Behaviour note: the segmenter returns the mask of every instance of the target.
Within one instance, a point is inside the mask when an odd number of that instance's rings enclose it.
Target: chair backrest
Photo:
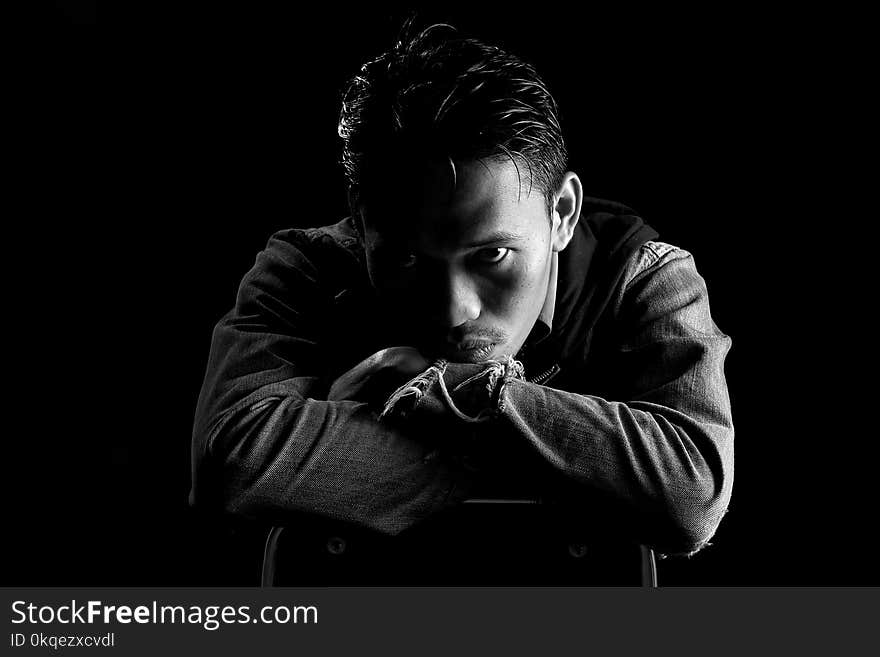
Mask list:
[[[537,550],[532,546],[518,546],[520,553],[506,563],[517,569],[525,559],[543,563],[550,560],[570,564],[543,571],[548,577],[581,579],[586,570],[581,566],[577,569],[570,565],[589,562],[594,572],[609,572],[608,578],[596,582],[603,585],[640,583],[644,587],[657,587],[657,567],[653,550],[643,545],[625,544],[599,545],[592,543],[580,531],[556,532],[557,525],[534,525],[533,518],[546,516],[539,500],[473,499],[463,503],[464,512],[476,510],[468,524],[459,523],[461,514],[437,528],[414,539],[369,536],[365,531],[326,521],[311,525],[273,527],[268,533],[264,550],[261,581],[263,587],[277,586],[279,582],[279,571],[287,571],[285,585],[326,585],[331,582],[299,581],[300,573],[314,573],[316,557],[330,571],[336,570],[344,584],[356,583],[345,579],[355,571],[345,569],[345,555],[357,552],[361,559],[361,565],[373,572],[378,579],[372,584],[394,584],[381,580],[381,567],[372,568],[374,563],[407,560],[418,568],[435,566],[452,552],[466,559],[471,548],[484,565],[488,561],[504,563],[504,558],[495,559],[499,546],[489,546],[489,558],[484,544],[466,542],[472,535],[481,531],[487,518],[501,518],[500,523],[519,522],[521,518],[529,518],[527,525],[536,543],[544,543],[554,548]],[[290,563],[284,568],[286,558],[291,561],[308,561],[304,568],[290,577]],[[615,581],[615,573],[624,574],[624,581]],[[426,571],[420,570],[414,573],[416,580]],[[445,584],[456,584],[438,575]],[[453,536],[447,543],[437,537],[447,537]],[[422,560],[417,552],[426,555]]]

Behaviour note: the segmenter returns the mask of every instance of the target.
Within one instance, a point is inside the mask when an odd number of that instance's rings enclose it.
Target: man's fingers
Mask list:
[[[394,347],[385,349],[374,355],[378,369],[392,369],[404,374],[408,374],[414,376],[426,370],[431,364],[416,348],[402,346],[404,347]]]
[[[414,347],[391,347],[375,353],[339,377],[331,386],[328,397],[329,402],[344,399],[361,399],[375,395],[382,395],[393,390],[407,380],[425,371],[432,364]]]

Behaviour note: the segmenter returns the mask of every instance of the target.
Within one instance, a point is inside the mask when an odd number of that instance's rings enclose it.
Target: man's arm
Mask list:
[[[620,391],[611,399],[561,390],[519,379],[509,380],[497,402],[498,413],[494,422],[481,426],[486,452],[483,462],[500,469],[513,468],[512,476],[527,480],[544,470],[566,502],[592,511],[590,517],[610,519],[620,531],[665,553],[692,553],[708,544],[729,504],[733,479],[733,428],[723,364],[731,342],[711,320],[706,288],[688,253],[670,246],[650,242],[632,262],[616,302],[618,335],[612,360]],[[424,412],[435,412],[436,404],[423,404]]]
[[[691,553],[703,547],[714,534],[729,503],[733,480],[733,423],[723,366],[732,341],[712,322],[705,283],[697,272],[690,254],[664,245],[650,244],[642,248],[641,259],[618,301],[618,324],[621,334],[614,360],[626,384],[617,400],[577,394],[515,380],[505,386],[501,422],[520,436],[551,465],[569,479],[600,493],[630,513],[643,542],[666,552]]]
[[[437,451],[426,428],[391,426],[378,422],[374,407],[359,401],[328,401],[320,346],[327,301],[319,270],[298,248],[293,233],[273,239],[241,284],[235,308],[215,327],[207,372],[197,408],[193,436],[193,504],[267,522],[284,522],[292,512],[314,513],[395,534],[456,500],[467,485],[467,473]]]

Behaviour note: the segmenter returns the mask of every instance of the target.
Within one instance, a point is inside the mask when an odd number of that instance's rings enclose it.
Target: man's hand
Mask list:
[[[332,385],[328,394],[328,401],[353,400],[382,405],[396,388],[429,368],[432,364],[414,347],[391,347],[377,352],[337,378]]]

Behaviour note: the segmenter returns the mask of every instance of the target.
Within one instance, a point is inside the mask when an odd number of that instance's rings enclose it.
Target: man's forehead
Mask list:
[[[535,189],[530,189],[528,175],[522,176],[511,160],[499,161],[481,161],[432,163],[398,197],[401,201],[392,211],[396,216],[382,232],[382,238],[395,237],[408,240],[427,239],[462,246],[481,241],[488,235],[505,232],[511,237],[529,230],[533,221],[541,221],[544,207],[543,195]]]
[[[519,166],[509,159],[495,160],[456,161],[451,159],[445,162],[434,162],[425,166],[420,183],[416,183],[414,190],[422,208],[429,210],[441,209],[460,214],[473,214],[500,206],[505,207],[514,206],[526,199],[529,193],[528,180],[521,176]]]

